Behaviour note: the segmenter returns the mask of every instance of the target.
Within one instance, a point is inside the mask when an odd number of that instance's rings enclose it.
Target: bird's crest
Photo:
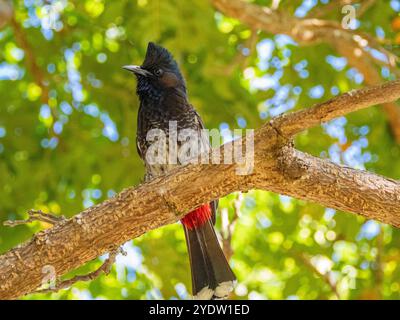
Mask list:
[[[168,50],[152,42],[149,42],[144,62],[143,61],[142,67],[144,68],[163,67],[172,70],[177,71],[179,70],[177,64],[172,55]]]

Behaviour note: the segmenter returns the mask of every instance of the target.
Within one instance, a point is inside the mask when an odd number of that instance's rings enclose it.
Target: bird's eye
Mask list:
[[[163,70],[161,69],[156,69],[154,72],[154,74],[158,77],[162,76],[163,74]]]

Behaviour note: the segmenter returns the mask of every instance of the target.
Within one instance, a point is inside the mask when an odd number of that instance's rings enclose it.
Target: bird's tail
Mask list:
[[[204,205],[185,216],[182,220],[189,254],[192,277],[192,288],[193,298],[201,300],[218,299],[226,299],[233,289],[236,278],[229,265],[218,242],[211,218],[211,210],[210,205]]]

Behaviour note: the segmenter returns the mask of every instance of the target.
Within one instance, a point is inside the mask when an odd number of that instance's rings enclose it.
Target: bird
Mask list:
[[[209,147],[209,139],[200,133],[204,126],[201,117],[189,101],[185,80],[172,54],[166,48],[149,41],[143,63],[139,65],[127,65],[122,67],[133,73],[137,80],[136,93],[140,102],[138,111],[136,141],[137,151],[145,166],[145,181],[162,175],[179,166],[184,165],[184,157],[180,157],[174,162],[168,157],[174,148],[167,147],[172,136],[171,123],[175,123],[177,134],[187,130],[198,133],[199,145]],[[180,221],[183,227],[188,251],[191,270],[192,290],[193,299],[204,300],[212,300],[227,299],[234,288],[236,282],[236,278],[220,246],[214,227],[218,201],[216,200],[202,205],[185,215]],[[165,134],[166,142],[163,148],[157,150],[161,153],[168,153],[162,155],[150,156],[153,142],[149,137],[149,133],[160,130]],[[178,140],[176,152],[185,154],[184,143]],[[159,161],[161,159],[170,161]]]

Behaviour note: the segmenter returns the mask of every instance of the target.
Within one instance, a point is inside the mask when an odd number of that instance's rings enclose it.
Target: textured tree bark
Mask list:
[[[45,266],[52,265],[58,277],[103,254],[131,239],[139,236],[150,230],[178,221],[186,213],[203,204],[236,191],[246,191],[254,188],[267,190],[322,204],[329,207],[354,213],[400,227],[400,182],[371,173],[342,166],[303,153],[294,149],[291,142],[291,136],[301,131],[347,113],[361,109],[373,104],[391,101],[400,98],[400,80],[369,88],[346,94],[314,107],[277,118],[256,131],[254,139],[254,171],[248,175],[237,175],[239,164],[199,165],[190,165],[178,168],[167,175],[136,187],[128,188],[115,197],[35,235],[30,241],[11,250],[0,257],[0,299],[14,299],[37,289],[41,284],[43,277],[42,271]],[[229,143],[211,152],[221,154],[222,163],[225,154],[229,154],[236,148],[245,148],[245,139],[239,143]]]

